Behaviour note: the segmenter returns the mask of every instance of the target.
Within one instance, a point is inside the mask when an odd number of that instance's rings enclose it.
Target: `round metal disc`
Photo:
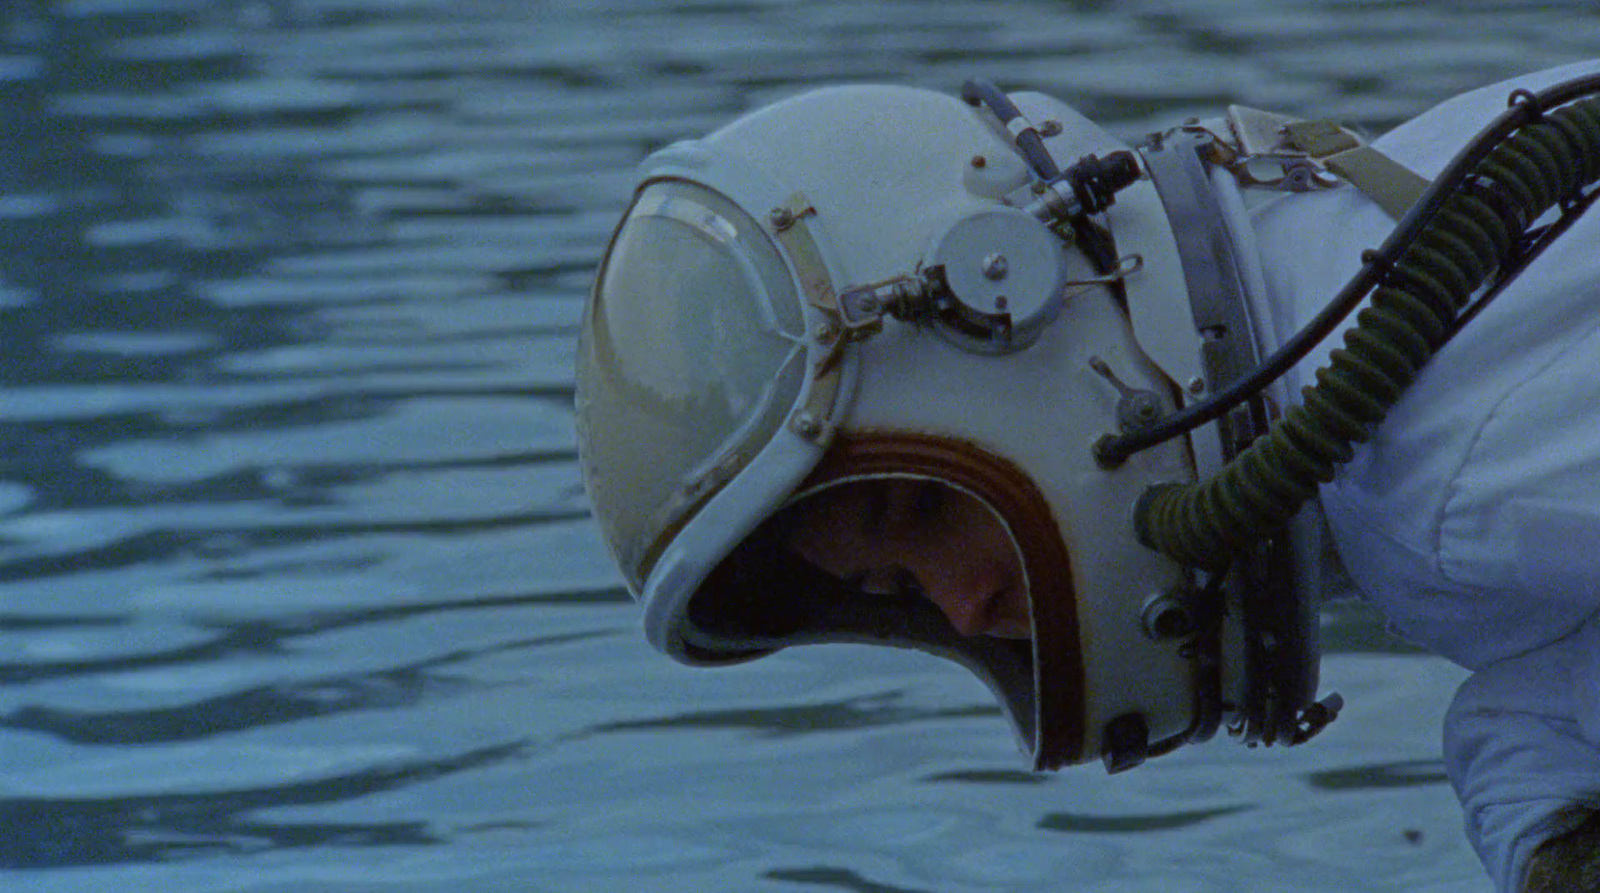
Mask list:
[[[931,253],[930,264],[941,267],[952,298],[958,306],[952,308],[959,321],[956,334],[975,349],[1002,352],[1019,349],[1036,339],[1040,331],[1054,319],[1061,307],[1065,260],[1061,240],[1030,214],[1019,209],[1000,207],[962,216],[939,237]]]

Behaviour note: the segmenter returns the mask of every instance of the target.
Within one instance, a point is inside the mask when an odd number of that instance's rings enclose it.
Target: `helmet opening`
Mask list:
[[[1022,471],[1003,459],[964,441],[922,434],[882,434],[840,437],[798,492],[805,494],[844,480],[909,475],[937,480],[970,492],[999,514],[1021,552],[1034,634],[1031,640],[960,635],[937,606],[916,594],[867,595],[801,558],[785,545],[798,516],[792,505],[768,519],[715,569],[689,603],[683,638],[695,660],[722,662],[753,658],[790,645],[825,642],[856,642],[917,648],[964,664],[993,689],[1041,769],[1086,759],[1083,725],[1083,675],[1070,556],[1044,497]]]
[[[866,593],[803,559],[786,545],[785,535],[792,520],[781,513],[744,541],[710,574],[687,607],[687,627],[682,631],[686,654],[695,661],[722,663],[756,658],[784,647],[806,644],[843,643],[885,645],[919,650],[964,665],[991,689],[1027,749],[1037,751],[1033,645],[1030,640],[961,635],[937,606],[915,593]]]

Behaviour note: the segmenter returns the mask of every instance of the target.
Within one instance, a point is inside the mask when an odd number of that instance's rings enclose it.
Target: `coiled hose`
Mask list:
[[[1501,286],[1521,268],[1531,225],[1559,202],[1565,218],[1577,216],[1581,191],[1600,177],[1600,99],[1579,100],[1549,112],[1544,107],[1564,100],[1557,89],[1540,94],[1513,93],[1513,109],[1498,122],[1503,132],[1466,150],[1440,178],[1431,203],[1425,198],[1395,233],[1406,240],[1395,260],[1385,265],[1370,303],[1303,395],[1303,403],[1291,409],[1208,481],[1152,487],[1136,509],[1136,527],[1142,541],[1184,565],[1214,570],[1225,568],[1234,555],[1287,522],[1352,455],[1354,443],[1364,442],[1427,361],[1459,325],[1467,303],[1487,285]]]

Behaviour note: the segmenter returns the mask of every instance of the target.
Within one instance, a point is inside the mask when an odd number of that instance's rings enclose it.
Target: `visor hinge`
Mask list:
[[[849,287],[840,292],[838,303],[845,336],[851,340],[859,340],[876,333],[881,327],[884,315],[888,315],[903,320],[912,320],[922,315],[937,290],[937,286],[930,274],[924,272],[917,274],[904,274],[874,283]]]
[[[825,357],[813,372],[819,377],[834,371],[848,344],[866,340],[882,331],[884,315],[891,315],[901,319],[913,319],[930,302],[934,287],[924,278],[912,275],[902,275],[874,283],[846,288],[838,293],[832,306],[818,305],[826,319],[814,331],[814,336],[827,350]]]

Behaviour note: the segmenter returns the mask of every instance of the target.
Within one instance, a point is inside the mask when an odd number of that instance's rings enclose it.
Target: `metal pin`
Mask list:
[[[1163,413],[1160,397],[1153,391],[1131,387],[1122,381],[1099,356],[1091,356],[1088,361],[1089,367],[1115,387],[1120,396],[1117,408],[1119,422],[1125,431],[1141,430],[1155,423]]]

